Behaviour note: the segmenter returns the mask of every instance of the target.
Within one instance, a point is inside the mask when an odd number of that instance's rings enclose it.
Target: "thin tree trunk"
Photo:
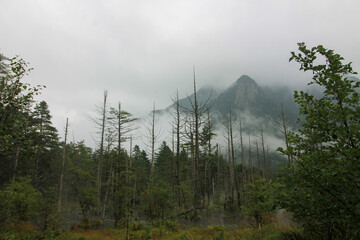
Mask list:
[[[195,124],[194,128],[195,134],[195,147],[194,152],[195,150],[194,169],[195,176],[194,181],[194,191],[195,189],[194,196],[194,213],[193,218],[196,222],[199,218],[197,210],[195,210],[195,208],[200,206],[200,191],[201,191],[199,183],[199,162],[200,158],[199,139],[199,128],[200,122],[199,109],[197,99],[196,85],[195,74],[195,67],[194,69],[194,116]]]
[[[231,153],[230,130],[229,123],[228,128],[228,160],[229,166],[230,184],[230,191],[231,199],[233,202],[234,196],[234,170],[232,162]]]
[[[267,180],[268,175],[267,177],[268,174],[267,165],[266,157],[265,144],[263,134],[263,130],[261,127],[261,140],[263,155],[264,172],[264,176]]]
[[[246,193],[245,184],[246,180],[245,163],[245,159],[244,154],[245,150],[243,142],[242,127],[241,120],[239,116],[239,122],[240,138],[241,156],[241,180],[242,190],[244,194],[244,205],[246,202]]]
[[[241,205],[241,198],[239,184],[239,179],[235,161],[236,161],[234,145],[233,137],[232,120],[232,116],[231,107],[230,109],[230,119],[229,123],[230,139],[231,155],[232,161],[233,177],[233,181],[235,181],[235,185],[237,196],[237,203],[240,208]],[[232,188],[232,192],[234,192],[234,185]],[[232,198],[234,194],[235,193],[232,193]]]
[[[106,188],[104,199],[103,208],[102,217],[102,221],[104,221],[105,217],[107,204],[109,191],[110,191],[110,186],[112,181],[113,175],[113,162],[111,161],[110,165],[110,169],[108,178]]]
[[[289,149],[288,136],[287,128],[286,123],[284,111],[282,103],[281,105],[281,111],[282,121],[284,137],[285,138],[286,150],[288,150]],[[288,164],[292,163],[291,155],[288,153],[287,152]]]
[[[154,170],[155,151],[155,103],[154,101],[153,108],[152,122],[151,139],[151,164],[150,179],[152,179],[153,178]]]
[[[256,150],[257,164],[258,171],[261,171],[260,155],[259,150],[259,145],[257,139],[255,142]]]
[[[132,144],[132,135],[130,135],[130,153],[129,151],[130,157],[130,161],[129,164],[131,170],[132,168],[132,155],[133,151]]]
[[[217,191],[221,190],[220,189],[220,182],[221,184],[220,179],[220,160],[219,156],[220,152],[219,151],[219,146],[217,142],[216,147],[216,152],[217,168],[217,181],[216,186],[217,184]]]
[[[180,106],[179,101],[178,92],[177,90],[176,99],[176,172],[175,170],[176,186],[179,187],[180,185]]]
[[[107,97],[107,91],[104,91],[104,95],[102,111],[102,116],[101,133],[100,146],[99,159],[97,177],[97,200],[100,205],[101,198],[102,172],[103,159],[104,145],[105,129],[106,121],[106,117]]]
[[[254,168],[252,158],[251,143],[251,138],[249,134],[249,147],[248,151],[249,149],[248,155],[249,153],[249,167],[250,169],[249,180],[253,185],[254,181]]]
[[[68,133],[68,117],[66,120],[65,132],[65,136],[63,148],[62,163],[61,173],[60,177],[59,190],[59,197],[58,206],[59,212],[61,215],[62,201],[62,196],[63,182],[64,170],[66,154],[67,135]]]

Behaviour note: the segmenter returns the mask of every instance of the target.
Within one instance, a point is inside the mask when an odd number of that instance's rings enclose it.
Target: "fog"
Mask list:
[[[348,61],[352,61],[355,70],[360,70],[360,28],[358,27],[360,2],[356,0],[338,0],[300,1],[279,0],[275,1],[255,0],[234,1],[236,0],[184,1],[163,0],[149,1],[109,1],[81,0],[77,1],[63,0],[2,0],[0,4],[0,52],[9,57],[19,55],[28,62],[34,69],[26,79],[29,83],[47,85],[37,100],[45,100],[49,104],[54,124],[62,136],[65,123],[65,118],[69,118],[72,137],[76,142],[84,138],[88,145],[94,145],[93,136],[95,131],[89,118],[94,115],[95,105],[101,103],[103,91],[108,89],[110,105],[114,106],[120,101],[124,109],[139,117],[145,116],[151,111],[154,100],[158,109],[163,109],[171,104],[171,97],[178,88],[180,97],[185,97],[192,92],[193,66],[195,66],[198,86],[212,85],[219,88],[227,88],[240,76],[246,73],[261,85],[303,87],[311,76],[298,71],[298,66],[294,63],[288,63],[290,52],[296,50],[296,42],[305,41],[309,47],[322,43],[327,48],[334,49]]]

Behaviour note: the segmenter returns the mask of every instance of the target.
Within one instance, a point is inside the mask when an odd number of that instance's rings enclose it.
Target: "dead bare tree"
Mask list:
[[[129,138],[128,134],[135,129],[133,124],[134,118],[132,118],[132,114],[126,111],[122,110],[121,105],[119,101],[117,108],[118,109],[112,108],[110,108],[110,115],[109,119],[110,125],[114,130],[116,134],[117,144],[117,150],[118,160],[119,164],[121,162],[121,158],[122,144],[124,142]],[[125,171],[126,181],[128,181],[128,174],[129,164],[127,160],[129,159],[125,158]]]
[[[233,114],[232,110],[230,105],[229,110],[229,111],[222,123],[224,131],[224,135],[223,135],[227,143],[228,158],[229,166],[229,182],[230,180],[229,190],[231,195],[230,200],[232,203],[235,202],[235,190],[236,192],[236,202],[238,207],[240,207],[242,203],[240,188],[240,182],[237,164],[236,163],[236,151],[235,147],[237,143],[236,144],[233,128],[234,125]]]
[[[65,132],[64,143],[63,148],[62,163],[59,186],[59,195],[58,206],[59,212],[61,215],[62,201],[62,196],[63,182],[64,170],[66,155],[66,146],[67,142],[68,126],[68,118],[66,119]]]
[[[160,138],[162,134],[161,128],[157,128],[156,116],[155,105],[155,101],[153,105],[153,110],[146,120],[145,121],[145,132],[142,136],[148,141],[143,141],[143,142],[146,146],[146,147],[150,148],[151,154],[150,180],[151,179],[153,178],[155,163],[155,146],[159,141]]]
[[[281,116],[282,126],[281,131],[283,132],[285,141],[286,150],[287,152],[288,164],[289,164],[293,163],[291,154],[289,154],[287,150],[289,149],[288,134],[287,122],[286,122],[284,110],[282,103],[281,105]]]
[[[264,168],[264,178],[268,178],[268,171],[267,154],[265,148],[265,143],[263,131],[262,126],[260,129],[261,144],[262,148],[262,153]]]
[[[243,133],[241,119],[239,115],[239,128],[240,140],[241,158],[241,182],[244,199],[244,203],[246,203],[246,190],[245,186],[246,184],[245,159],[244,155],[245,151],[245,149],[243,141]]]
[[[251,141],[251,137],[249,134],[249,138],[248,155],[248,163],[250,171],[249,173],[249,177],[248,181],[252,183],[253,185],[254,183],[254,168],[252,158],[252,154]]]
[[[108,110],[107,101],[107,99],[108,93],[106,89],[104,92],[102,105],[98,106],[96,106],[96,110],[95,111],[98,116],[96,117],[92,117],[91,120],[95,126],[100,137],[96,139],[99,145],[99,158],[97,172],[97,179],[96,183],[97,193],[97,201],[100,205],[101,200],[102,180],[102,174],[104,155],[104,151],[105,133],[107,125]]]
[[[193,72],[193,98],[189,97],[190,108],[182,107],[183,112],[187,115],[185,119],[187,127],[185,129],[185,133],[187,137],[192,153],[193,178],[193,201],[194,213],[192,219],[195,221],[197,221],[199,217],[199,207],[204,207],[204,199],[201,199],[203,195],[202,192],[204,190],[201,184],[201,180],[200,171],[200,167],[205,167],[204,159],[201,159],[200,144],[200,131],[203,126],[205,116],[207,112],[211,105],[210,103],[211,93],[207,100],[201,103],[198,100],[196,85],[196,81],[195,66]]]
[[[181,136],[181,130],[183,126],[182,124],[181,113],[179,98],[178,92],[177,90],[175,98],[172,98],[173,104],[173,111],[169,113],[171,114],[173,118],[173,122],[171,124],[173,129],[172,133],[173,139],[173,152],[177,151],[175,152],[174,176],[176,189],[174,193],[174,197],[179,200],[179,194],[178,189],[180,185],[180,161],[181,155],[180,157]],[[176,149],[174,149],[175,147],[175,142],[176,144]]]

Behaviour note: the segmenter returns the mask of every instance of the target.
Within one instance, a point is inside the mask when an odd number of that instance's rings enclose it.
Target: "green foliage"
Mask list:
[[[318,98],[306,92],[295,92],[294,97],[300,108],[300,114],[304,116],[301,129],[289,135],[288,141],[291,147],[282,152],[291,155],[295,160],[294,164],[288,166],[288,176],[284,178],[284,183],[287,187],[287,197],[283,202],[283,206],[294,213],[295,217],[304,223],[305,232],[317,239],[345,239],[358,238],[360,234],[360,213],[359,209],[360,197],[360,120],[359,91],[360,83],[347,77],[351,74],[357,74],[352,70],[351,63],[346,64],[342,63],[343,58],[332,50],[328,50],[320,45],[308,50],[304,43],[298,43],[300,53],[292,53],[291,59],[301,64],[300,70],[313,72],[312,84],[316,84],[322,87],[324,93]]]
[[[31,184],[31,179],[23,177],[19,177],[17,181],[9,185],[0,191],[1,218],[2,217],[1,221],[9,220],[18,222],[19,221],[27,221],[30,217],[34,217],[37,215],[38,205],[41,195]]]
[[[38,210],[39,216],[37,220],[39,226],[44,230],[48,230],[53,231],[59,229],[59,224],[60,222],[58,208],[57,196],[56,194],[57,192],[55,188],[50,187],[45,191],[42,193],[42,197],[39,200],[39,206]]]
[[[135,145],[135,146],[133,150],[133,164],[132,162],[133,171],[135,172],[135,176],[137,185],[137,195],[139,196],[141,192],[145,190],[147,188],[150,170],[150,163],[144,150],[141,151],[138,145]]]
[[[27,75],[30,71],[25,61],[17,57],[11,59],[7,59],[2,57],[0,59],[2,68],[0,76],[0,163],[2,167],[0,170],[0,183],[4,183],[9,181],[18,172],[13,168],[15,159],[25,158],[27,162],[21,162],[22,166],[21,170],[24,174],[30,172],[30,162],[31,156],[35,154],[35,149],[33,146],[36,136],[36,127],[32,124],[31,117],[31,105],[33,101],[33,97],[38,94],[42,87],[40,86],[33,87],[28,84],[23,82],[22,78]]]
[[[170,184],[161,180],[154,179],[150,184],[149,188],[143,193],[142,197],[143,211],[147,217],[153,220],[158,219],[163,221],[167,217],[174,215],[174,203],[172,200],[172,190]]]
[[[94,220],[90,221],[87,217],[83,217],[81,221],[78,223],[71,226],[71,230],[83,230],[94,229],[98,229],[100,228],[102,224],[101,221],[97,220]]]
[[[175,232],[179,230],[179,225],[177,221],[175,220],[168,220],[170,219],[166,220],[164,224],[165,226],[165,228],[166,230],[171,232]]]
[[[58,135],[57,130],[56,128],[52,126],[52,124],[51,120],[52,116],[51,116],[48,104],[44,101],[40,101],[42,102],[36,104],[32,113],[32,117],[33,125],[35,125],[38,133],[37,144],[38,145],[45,149],[52,149],[58,146]]]
[[[272,181],[267,182],[265,178],[259,178],[255,180],[255,184],[248,184],[248,188],[246,205],[243,207],[245,214],[250,216],[254,218],[256,222],[256,226],[261,227],[265,224],[271,222],[273,216],[276,212],[277,208],[277,196],[281,186],[280,184]]]
[[[173,165],[174,158],[173,154],[171,150],[167,145],[166,142],[163,142],[159,149],[159,151],[156,155],[155,160],[155,167],[156,165],[155,173],[155,177],[164,181],[172,181],[173,174],[173,170],[174,166]]]
[[[191,232],[186,231],[180,234],[180,235],[175,237],[174,240],[192,240],[194,239],[190,233]]]
[[[76,143],[72,143],[68,148],[68,154],[72,161],[69,170],[68,184],[70,185],[72,194],[75,199],[79,204],[84,218],[88,218],[89,211],[96,207],[96,197],[97,191],[95,185],[95,174],[92,163],[91,154],[91,149],[85,146],[83,141]]]
[[[130,240],[149,240],[154,239],[151,236],[151,228],[146,226],[145,225],[144,229],[135,231],[131,231],[129,235]]]
[[[33,87],[28,84],[21,81],[23,77],[27,75],[32,70],[27,67],[27,63],[22,59],[14,56],[7,65],[8,67],[0,77],[0,150],[0,154],[11,152],[15,145],[19,144],[20,142],[29,141],[28,136],[24,136],[23,134],[26,128],[29,125],[28,118],[23,115],[29,111],[29,107],[34,96],[38,94],[42,87],[40,86]]]
[[[216,225],[214,226],[209,226],[208,229],[208,234],[212,237],[209,239],[216,240],[224,240],[225,238],[225,230],[226,230],[225,226],[221,225]]]

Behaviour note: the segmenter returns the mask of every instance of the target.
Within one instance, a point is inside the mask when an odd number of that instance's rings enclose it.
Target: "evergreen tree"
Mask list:
[[[52,173],[48,170],[52,169],[49,166],[55,161],[51,161],[57,157],[58,157],[59,152],[57,151],[59,146],[59,139],[58,134],[56,128],[52,126],[50,111],[46,102],[42,101],[36,104],[32,113],[31,114],[32,124],[36,130],[36,137],[34,142],[34,146],[36,150],[35,157],[34,179],[34,183],[37,184],[42,180],[49,181]],[[49,184],[45,182],[45,186]]]

